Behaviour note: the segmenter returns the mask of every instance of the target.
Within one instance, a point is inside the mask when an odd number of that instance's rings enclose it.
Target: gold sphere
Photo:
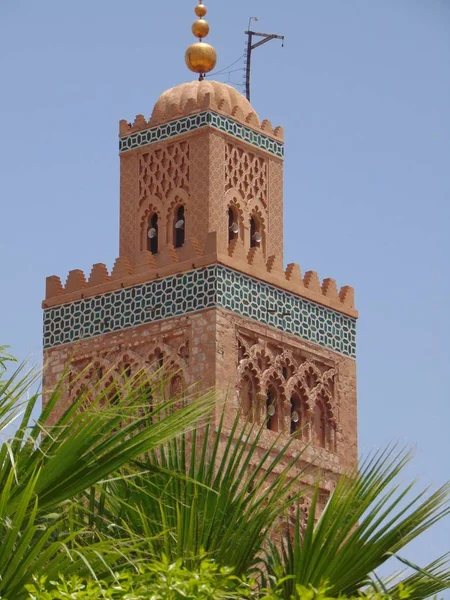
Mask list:
[[[216,65],[217,59],[216,50],[210,45],[204,42],[197,42],[188,47],[185,57],[187,67],[193,72],[201,74],[207,73],[213,70]]]
[[[201,4],[198,4],[195,9],[195,13],[198,17],[202,18],[203,17],[207,14],[207,9],[205,5]]]
[[[202,19],[197,19],[199,20],[195,21],[192,27],[192,32],[194,36],[201,39],[206,37],[208,34],[210,29],[209,24],[206,20]]]

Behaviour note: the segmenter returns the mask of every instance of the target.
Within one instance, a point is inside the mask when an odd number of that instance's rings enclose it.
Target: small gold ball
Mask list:
[[[205,5],[201,4],[198,4],[195,9],[195,13],[198,17],[202,18],[203,17],[207,14],[207,9]]]
[[[192,27],[192,31],[195,37],[202,39],[206,37],[208,34],[210,29],[209,24],[206,20],[202,19],[198,19],[200,20],[195,21]]]
[[[185,57],[187,67],[192,71],[200,74],[207,73],[213,70],[216,65],[217,59],[216,50],[210,45],[204,42],[197,42],[188,47]]]

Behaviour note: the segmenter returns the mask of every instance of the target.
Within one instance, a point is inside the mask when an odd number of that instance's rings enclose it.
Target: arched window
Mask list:
[[[247,418],[249,422],[253,422],[255,419],[255,383],[253,377],[250,375],[246,375],[243,380],[243,384],[241,390],[241,404],[243,416]]]
[[[147,249],[153,254],[158,254],[158,217],[156,213],[150,217],[148,222],[147,241]]]
[[[184,245],[185,239],[185,210],[184,206],[181,206],[176,209],[174,223],[174,248],[180,248]]]
[[[304,425],[302,417],[303,417],[302,411],[301,400],[297,394],[291,397],[290,403],[291,407],[290,414],[290,433],[294,435],[297,431],[301,432]]]
[[[234,239],[238,237],[239,232],[239,228],[238,221],[235,210],[231,207],[229,207],[228,212],[228,239],[229,243]]]
[[[314,430],[314,445],[323,448],[327,448],[327,416],[325,407],[323,401],[318,399],[314,408],[313,420]]]
[[[278,403],[278,395],[275,389],[272,386],[268,389],[266,398],[267,424],[267,429],[274,431],[278,431],[279,424]]]
[[[308,412],[305,400],[301,396],[298,392],[297,392],[292,395],[290,402],[291,406],[290,415],[291,420],[290,429],[291,434],[297,434],[297,437],[305,442],[309,442],[309,436],[310,420],[308,416]]]
[[[250,248],[257,247],[260,245],[262,240],[262,236],[260,230],[259,224],[255,218],[256,217],[251,217],[250,222]]]

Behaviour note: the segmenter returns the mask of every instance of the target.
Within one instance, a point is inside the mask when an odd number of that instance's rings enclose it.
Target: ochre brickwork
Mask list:
[[[346,354],[339,344],[330,344],[299,329],[282,327],[268,313],[278,310],[267,303],[270,293],[282,305],[289,293],[301,298],[314,322],[325,307],[337,324],[323,318],[323,338],[337,336],[343,315],[355,323],[354,289],[347,285],[339,290],[333,278],[320,281],[316,271],[302,273],[298,264],[283,265],[283,130],[261,120],[245,98],[230,86],[208,81],[187,83],[161,95],[149,120],[139,114],[133,124],[121,121],[120,254],[110,274],[103,263],[95,264],[89,276],[78,270],[71,271],[65,284],[56,276],[48,277],[44,307],[51,313],[46,328],[61,319],[52,308],[93,298],[144,283],[155,282],[154,302],[169,305],[177,290],[164,288],[166,277],[190,272],[194,279],[201,268],[219,264],[238,272],[238,283],[247,274],[261,287],[261,281],[277,289],[261,291],[261,303],[251,319],[241,316],[253,299],[243,299],[243,284],[232,292],[240,301],[239,308],[215,302],[202,305],[201,309],[184,307],[185,315],[166,317],[144,326],[125,315],[114,333],[88,330],[89,339],[64,344],[45,351],[44,388],[45,395],[56,383],[70,361],[72,384],[56,410],[61,414],[81,385],[89,386],[96,372],[117,374],[141,368],[150,370],[162,361],[169,371],[168,394],[178,392],[183,385],[218,390],[218,410],[225,395],[228,399],[227,412],[228,426],[239,409],[251,420],[268,424],[261,439],[261,456],[280,434],[279,449],[290,435],[295,436],[292,451],[305,451],[293,470],[306,469],[303,481],[312,486],[318,469],[322,472],[321,495],[323,505],[340,474],[357,463],[356,366],[353,349]],[[149,251],[152,217],[158,217],[158,251]],[[174,226],[183,214],[181,237]],[[123,303],[134,303],[134,287]],[[291,306],[299,306],[297,297]],[[177,372],[176,380],[169,374]]]
[[[329,475],[328,487],[332,485],[337,475],[355,464],[357,455],[356,402],[356,382],[355,361],[327,350],[259,325],[220,309],[212,309],[190,315],[101,336],[75,344],[53,349],[45,352],[44,390],[52,389],[62,374],[66,365],[70,362],[71,379],[78,382],[73,394],[92,383],[92,369],[101,368],[103,376],[111,371],[118,378],[127,364],[131,373],[139,369],[152,370],[160,355],[169,374],[180,373],[186,386],[196,385],[199,391],[215,388],[218,393],[218,407],[224,399],[228,399],[228,426],[241,407],[247,413],[253,410],[253,418],[260,423],[266,418],[265,412],[267,392],[271,387],[277,391],[277,425],[274,429],[265,431],[262,437],[262,449],[272,444],[281,432],[280,449],[291,432],[291,398],[303,399],[305,404],[302,426],[292,447],[294,453],[304,449],[310,443],[297,467],[302,469],[308,464],[326,471]],[[66,395],[55,416],[62,414],[70,401],[70,396]],[[313,421],[320,403],[324,422]],[[253,395],[243,397],[248,382],[252,385]],[[324,436],[319,438],[318,433],[324,425]],[[84,371],[86,376],[80,380],[79,374]],[[246,404],[249,397],[253,405]]]

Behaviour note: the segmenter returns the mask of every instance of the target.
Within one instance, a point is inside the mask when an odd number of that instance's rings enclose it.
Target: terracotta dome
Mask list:
[[[214,81],[205,80],[186,83],[177,86],[164,92],[156,102],[149,122],[142,114],[137,115],[133,123],[129,123],[125,120],[121,120],[119,132],[121,136],[127,135],[141,131],[149,127],[159,126],[186,116],[209,110],[219,113],[241,123],[246,126],[260,131],[281,141],[283,140],[283,131],[282,127],[273,128],[269,120],[260,121],[258,116],[245,96],[229,85]]]
[[[232,115],[239,120],[247,121],[251,118],[259,123],[258,116],[247,99],[233,87],[226,84],[214,81],[203,80],[190,82],[179,85],[164,92],[155,104],[150,123],[155,124],[171,120],[197,112],[201,110],[210,108],[224,114]]]

